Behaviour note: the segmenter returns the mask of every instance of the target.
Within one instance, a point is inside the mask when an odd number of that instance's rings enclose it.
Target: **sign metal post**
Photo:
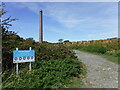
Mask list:
[[[31,72],[31,61],[29,65],[29,69]],[[31,47],[28,49],[31,50]]]
[[[16,63],[16,74],[18,77],[18,63]],[[18,50],[18,48],[15,49]]]

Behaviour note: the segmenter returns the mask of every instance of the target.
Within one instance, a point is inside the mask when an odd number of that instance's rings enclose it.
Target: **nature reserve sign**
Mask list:
[[[30,72],[31,70],[31,62],[34,62],[35,60],[35,51],[30,49],[32,48],[30,46],[29,50],[18,50],[18,48],[15,48],[17,49],[13,51],[13,63],[16,63],[16,73],[18,76],[18,63],[30,62],[29,67]]]
[[[35,60],[35,51],[33,50],[14,50],[13,53],[13,63],[17,63],[30,62],[34,62]]]

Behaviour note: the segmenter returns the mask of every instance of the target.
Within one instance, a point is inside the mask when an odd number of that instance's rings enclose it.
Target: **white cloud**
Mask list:
[[[48,24],[45,28],[45,30],[49,30],[50,32],[53,31],[51,32],[56,32],[56,33],[64,35],[68,35],[66,32],[60,29],[53,26],[48,26]]]
[[[103,14],[101,15],[105,14],[107,17],[109,13],[110,15],[110,16],[116,13],[113,12],[115,8],[115,6],[112,7],[108,6],[110,7],[102,8],[104,7],[107,5],[103,3],[101,3],[96,5],[92,5],[90,8],[88,7],[76,6],[74,5],[72,6],[68,4],[62,3],[46,3],[48,4],[42,3],[19,3],[22,5],[15,5],[20,8],[24,8],[26,7],[33,12],[37,14],[39,14],[39,11],[42,9],[45,16],[46,16],[50,17],[58,22],[62,25],[66,27],[67,28],[73,28],[78,27],[84,22],[89,22],[91,21],[95,23],[96,24],[107,25],[107,23],[105,24],[106,19],[110,20],[110,18],[105,18],[101,16],[102,17],[98,16],[100,17],[97,17],[93,15]],[[91,14],[92,13],[96,10],[96,8],[102,9],[101,8],[105,9],[103,10],[98,10],[97,13]],[[89,11],[90,13],[90,15],[86,15],[87,13]],[[99,19],[103,19],[99,21],[102,21],[100,22],[96,22],[100,20]],[[89,9],[90,9],[90,10],[86,11],[84,10]],[[85,12],[86,13],[86,14],[84,14]]]
[[[37,14],[39,14],[40,9],[42,9],[41,6],[40,6],[36,3],[22,3],[22,5],[26,7],[33,12]]]
[[[59,4],[58,4],[54,5],[56,4],[51,4],[46,6],[46,10],[48,11],[47,16],[52,18],[67,28],[73,28],[77,27],[80,23],[87,21],[88,20],[87,16],[86,18],[80,16],[78,12],[77,14],[78,10],[77,12],[78,7],[74,8],[66,4],[61,3]]]
[[[111,31],[113,32],[103,32],[97,33],[89,34],[85,37],[89,38],[89,40],[96,39],[104,39],[109,38],[118,37],[118,32]]]
[[[14,3],[15,6],[19,8],[27,8],[33,12],[37,14],[39,14],[39,11],[42,9],[45,16],[46,16],[50,17],[58,22],[64,26],[68,28],[72,28],[76,27],[79,23],[86,21],[87,19],[82,18],[78,18],[78,15],[74,13],[76,12],[71,10],[72,11],[68,10],[72,8],[71,7],[69,8],[66,7],[65,4],[59,3],[61,4],[52,4],[50,3],[46,5],[41,3],[23,3],[25,2],[21,3],[18,5],[18,3]]]

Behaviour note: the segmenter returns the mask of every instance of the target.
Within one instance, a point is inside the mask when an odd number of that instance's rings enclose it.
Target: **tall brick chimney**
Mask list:
[[[43,28],[42,15],[42,9],[40,12],[40,21],[39,34],[39,43],[42,43],[43,41]]]

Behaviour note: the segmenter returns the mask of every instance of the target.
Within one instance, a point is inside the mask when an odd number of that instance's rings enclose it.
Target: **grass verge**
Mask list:
[[[81,51],[86,52],[92,54],[99,55],[106,59],[115,63],[120,64],[120,61],[119,61],[117,56],[110,55],[106,54],[102,54],[94,52],[90,52],[83,50],[78,49]]]

